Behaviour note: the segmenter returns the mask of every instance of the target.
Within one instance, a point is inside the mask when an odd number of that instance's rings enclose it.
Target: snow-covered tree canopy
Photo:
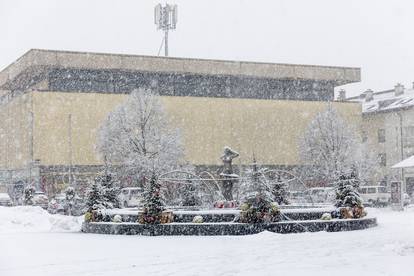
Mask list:
[[[346,123],[331,105],[328,109],[318,114],[306,129],[305,133],[300,142],[300,154],[303,164],[307,166],[306,173],[307,177],[332,183],[344,172],[348,172],[354,169],[358,170],[359,174],[367,174],[373,172],[377,163],[372,157],[367,154],[363,154],[366,145],[359,142],[354,132]]]
[[[181,143],[179,130],[170,125],[159,97],[154,91],[139,89],[132,92],[125,102],[112,112],[109,115],[101,127],[98,137],[98,150],[105,162],[114,165],[119,165],[124,174],[139,178],[145,176],[149,178],[152,172],[158,174],[175,168],[183,159],[183,149]]]

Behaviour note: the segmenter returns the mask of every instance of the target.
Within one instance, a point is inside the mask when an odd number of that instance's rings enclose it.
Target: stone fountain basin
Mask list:
[[[211,223],[181,223],[177,222],[168,224],[149,225],[130,222],[115,223],[111,222],[100,222],[84,223],[82,227],[82,232],[88,233],[105,234],[128,235],[162,236],[183,235],[215,236],[216,235],[243,235],[256,234],[265,231],[284,234],[292,233],[311,232],[323,231],[332,232],[359,230],[365,229],[376,226],[377,222],[376,218],[363,218],[361,219],[337,219],[325,221],[321,220],[293,221],[283,221],[275,223],[252,224],[227,222]]]

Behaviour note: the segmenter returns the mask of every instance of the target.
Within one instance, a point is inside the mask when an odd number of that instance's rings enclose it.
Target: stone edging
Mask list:
[[[276,223],[262,224],[226,223],[174,223],[168,224],[148,225],[136,223],[121,223],[103,222],[83,223],[82,228],[82,232],[87,233],[106,234],[129,235],[161,236],[182,235],[212,236],[217,235],[245,235],[254,234],[266,231],[285,234],[290,233],[313,232],[322,231],[333,232],[359,230],[376,226],[377,222],[376,218],[363,218],[361,219],[338,219],[325,221],[321,220],[305,221],[285,221]]]

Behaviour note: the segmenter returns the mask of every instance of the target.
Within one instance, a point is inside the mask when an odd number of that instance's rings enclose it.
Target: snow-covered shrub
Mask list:
[[[332,220],[332,215],[329,213],[324,213],[323,215],[322,213],[321,220]]]
[[[92,220],[92,212],[89,212],[89,211],[85,213],[84,217],[84,221],[87,222],[91,222]]]
[[[240,222],[245,223],[256,223],[275,222],[280,220],[280,210],[277,203],[268,201],[262,197],[258,196],[259,197],[251,198],[243,203],[241,207],[240,218]]]
[[[100,222],[104,221],[104,214],[102,213],[102,209],[93,209],[91,210],[86,212],[84,216],[85,223],[86,222]]]
[[[203,223],[204,221],[203,217],[199,215],[198,215],[194,217],[192,221],[194,223]]]
[[[32,205],[34,204],[33,199],[35,192],[35,187],[31,185],[28,185],[24,190],[24,205]]]
[[[117,214],[112,218],[112,222],[117,223],[122,223],[122,221],[123,221],[121,216],[118,214]]]

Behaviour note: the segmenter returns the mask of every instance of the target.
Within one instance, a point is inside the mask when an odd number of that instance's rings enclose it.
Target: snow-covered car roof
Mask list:
[[[380,187],[387,188],[386,186],[376,185],[372,185],[368,186],[361,186],[358,188],[376,188]]]
[[[0,199],[10,199],[10,196],[6,193],[0,193]]]
[[[142,190],[142,188],[138,187],[126,187],[124,188],[120,189],[122,190]]]
[[[331,187],[316,187],[308,189],[313,191],[314,190],[321,190],[322,192],[322,190],[326,191],[327,190],[331,190],[335,188]]]

